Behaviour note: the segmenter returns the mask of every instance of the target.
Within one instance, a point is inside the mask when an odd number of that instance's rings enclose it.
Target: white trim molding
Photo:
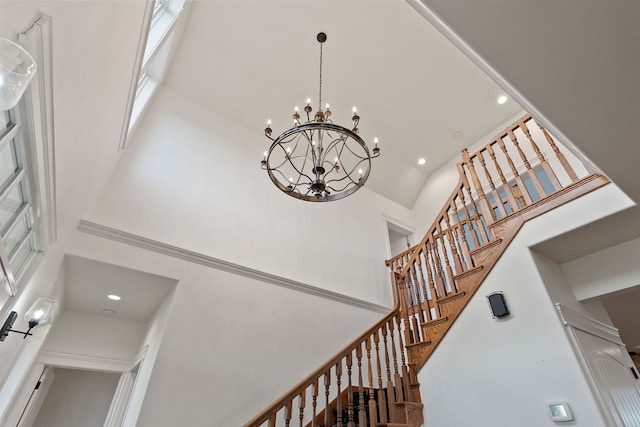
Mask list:
[[[338,302],[384,314],[390,313],[391,308],[329,290],[310,285],[240,265],[157,241],[146,238],[88,221],[81,220],[78,226],[78,231],[161,254],[230,273],[290,289]]]
[[[53,76],[52,17],[42,14],[27,30],[19,34],[18,41],[34,58],[37,64],[38,70],[34,80],[29,87],[24,99],[27,107],[28,131],[32,134],[34,143],[33,151],[35,164],[34,178],[36,178],[34,184],[39,195],[39,202],[36,207],[35,215],[41,219],[42,228],[43,248],[47,247],[56,241],[57,237],[56,177],[55,164],[55,143],[53,95]]]
[[[580,312],[558,303],[556,303],[555,306],[557,311],[564,326],[568,326],[583,331],[619,345],[625,346],[620,337],[618,329],[612,326],[594,319]]]
[[[78,369],[107,372],[123,373],[128,372],[134,367],[134,362],[130,360],[124,360],[85,355],[60,352],[46,351],[42,351],[38,360],[38,362],[48,366],[73,369]]]

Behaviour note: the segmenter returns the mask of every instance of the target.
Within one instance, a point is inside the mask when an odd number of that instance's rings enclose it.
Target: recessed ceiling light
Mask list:
[[[423,158],[421,158],[418,160],[418,164],[420,165],[424,165],[426,162],[427,161]]]
[[[508,96],[503,95],[501,96],[497,99],[498,104],[502,104],[506,103],[508,98],[506,97]]]
[[[117,301],[121,300],[121,297],[119,295],[111,294],[107,296],[108,298],[108,299],[112,300]]]
[[[116,313],[116,311],[111,309],[103,309],[102,312],[103,314],[108,315],[115,315]]]
[[[458,131],[454,132],[452,136],[455,138],[460,138],[464,135],[463,134],[461,131]]]

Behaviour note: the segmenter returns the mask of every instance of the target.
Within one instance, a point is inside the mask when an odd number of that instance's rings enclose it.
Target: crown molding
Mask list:
[[[78,231],[161,254],[241,276],[319,297],[349,305],[384,314],[390,313],[391,308],[336,292],[303,283],[240,265],[171,245],[150,239],[85,220],[81,220],[78,226]]]

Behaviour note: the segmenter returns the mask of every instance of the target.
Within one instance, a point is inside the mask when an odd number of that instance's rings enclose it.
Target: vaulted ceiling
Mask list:
[[[290,127],[294,106],[303,106],[309,96],[317,106],[318,94],[319,46],[315,35],[322,30],[329,37],[324,45],[323,102],[330,103],[335,122],[348,124],[352,107],[357,105],[361,120],[361,134],[368,142],[379,137],[382,156],[375,160],[367,187],[407,207],[411,207],[430,173],[519,112],[521,108],[511,100],[501,106],[495,101],[504,92],[404,1],[328,1],[194,1],[180,42],[177,47],[165,81],[167,87],[256,132],[256,139],[246,142],[255,152],[256,168],[269,141],[261,135],[267,119],[271,119],[276,134]],[[427,160],[424,166],[417,165],[419,157]]]

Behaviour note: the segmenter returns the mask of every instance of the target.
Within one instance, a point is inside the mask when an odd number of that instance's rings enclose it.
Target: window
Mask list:
[[[130,133],[137,123],[157,87],[163,80],[176,29],[176,24],[183,10],[185,0],[155,0],[152,13],[150,27],[146,42],[140,70],[127,133]]]
[[[9,111],[0,112],[0,265],[3,275],[1,279],[11,296],[16,294],[16,282],[20,279],[38,251],[37,226],[34,215],[33,200],[34,189],[32,181],[27,140],[21,122],[19,106]]]

